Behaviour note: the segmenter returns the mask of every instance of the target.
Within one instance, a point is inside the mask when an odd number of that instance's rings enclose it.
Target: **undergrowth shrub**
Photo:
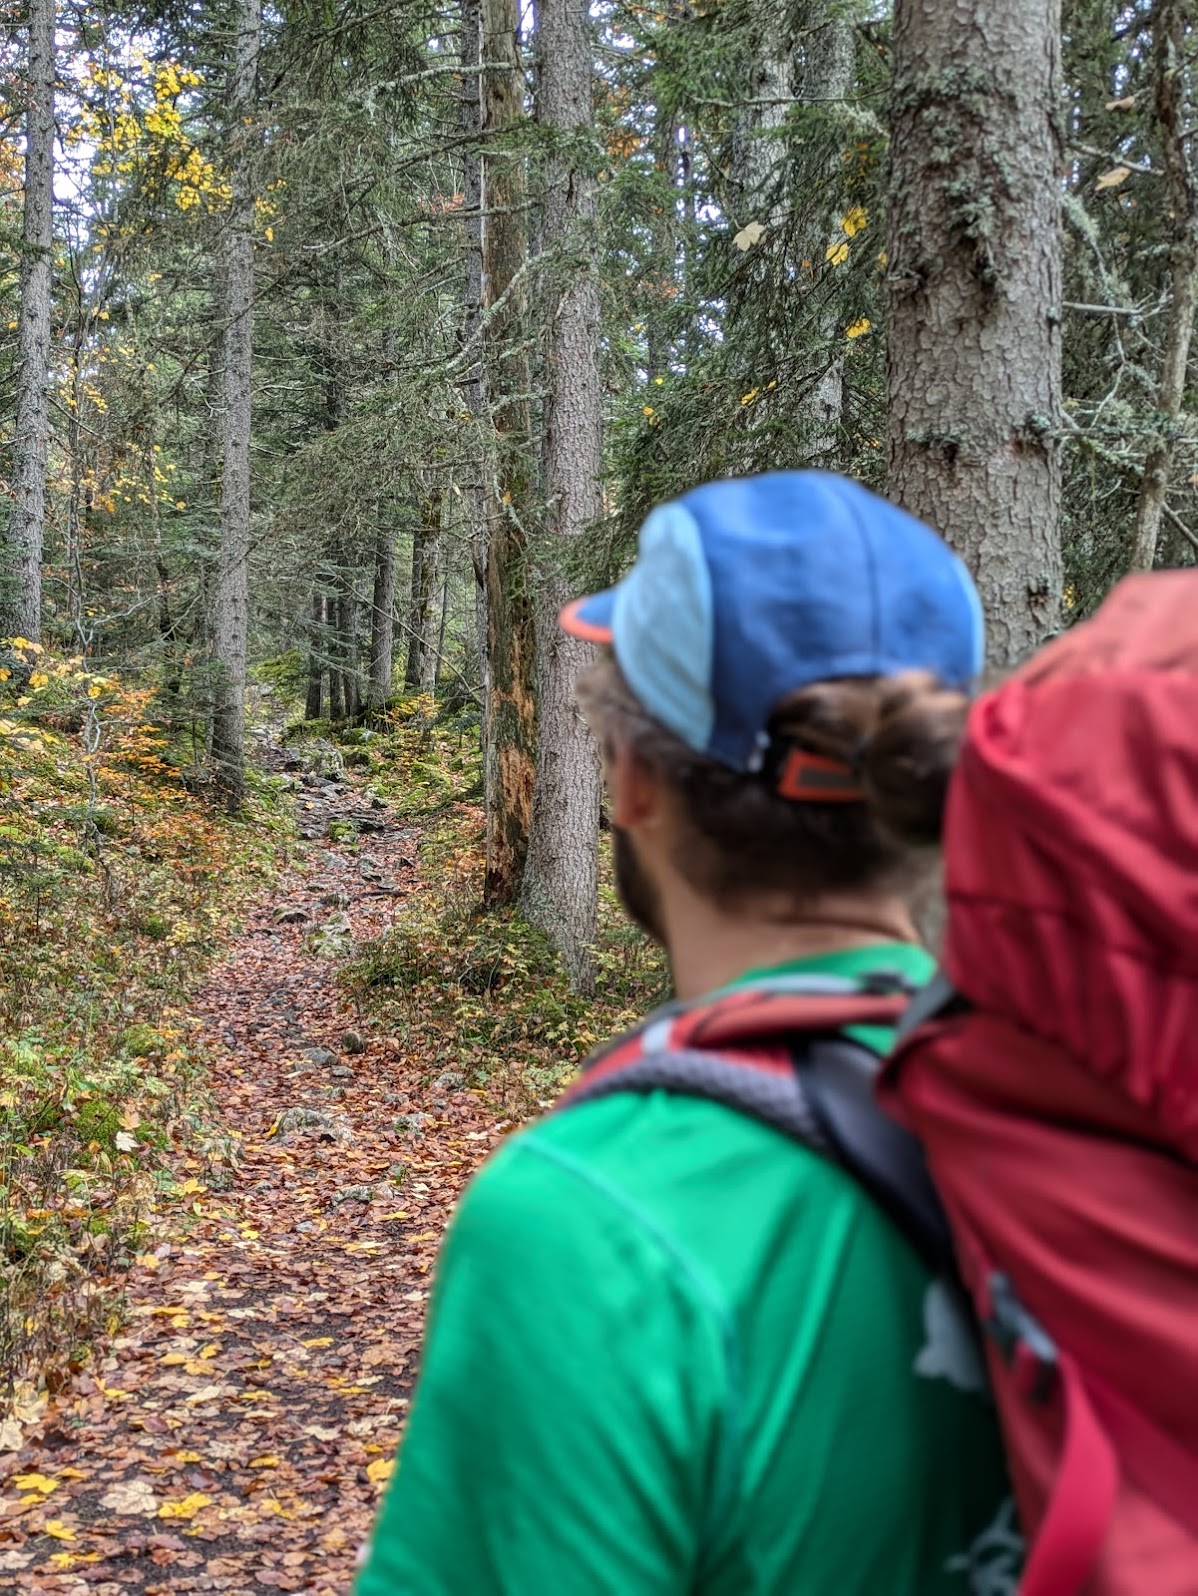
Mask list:
[[[396,713],[375,745],[380,767],[371,784],[413,818],[423,817],[420,876],[393,929],[359,949],[342,973],[353,999],[427,1060],[430,1076],[450,1068],[463,1072],[469,1084],[484,1090],[510,1118],[528,1118],[551,1100],[598,1042],[627,1026],[666,996],[666,974],[660,953],[626,920],[616,900],[605,858],[596,954],[598,996],[586,999],[572,992],[557,954],[545,936],[513,911],[483,913],[480,907],[485,817],[476,800],[480,785],[477,721],[462,715],[449,722],[421,720],[411,708],[402,720]]]
[[[0,1418],[8,1396],[19,1411],[38,1387],[54,1386],[84,1356],[89,1343],[119,1317],[123,1273],[137,1252],[150,1199],[168,1179],[161,1157],[174,1139],[201,1135],[206,1117],[187,1002],[216,946],[230,896],[269,867],[271,815],[261,796],[243,822],[232,821],[184,787],[168,732],[154,719],[154,694],[14,639],[0,668]]]

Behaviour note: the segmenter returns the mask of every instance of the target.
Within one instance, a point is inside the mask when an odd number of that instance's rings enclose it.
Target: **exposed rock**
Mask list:
[[[330,1202],[334,1205],[350,1201],[368,1204],[374,1200],[374,1188],[369,1185],[361,1184],[359,1185],[350,1185],[340,1188],[333,1196]]]
[[[347,1030],[342,1034],[341,1041],[342,1050],[347,1054],[360,1055],[366,1051],[366,1045],[363,1038],[357,1031]]]
[[[311,1047],[303,1050],[305,1058],[313,1065],[319,1068],[323,1068],[336,1065],[338,1061],[338,1055],[329,1049],[322,1047]]]
[[[282,924],[294,924],[307,923],[309,916],[307,910],[299,906],[284,906],[276,909],[273,914],[274,922]]]
[[[397,1116],[393,1123],[394,1131],[416,1135],[421,1134],[426,1123],[430,1116],[422,1112],[412,1112]]]
[[[353,1069],[349,1065],[340,1064],[333,1067],[329,1072],[331,1078],[338,1079],[352,1079],[354,1075]]]
[[[461,1072],[456,1070],[449,1070],[442,1073],[433,1083],[434,1090],[446,1093],[460,1091],[466,1087],[465,1075]]]
[[[276,1118],[274,1132],[282,1138],[297,1134],[312,1135],[316,1140],[340,1143],[352,1142],[352,1133],[343,1116],[334,1116],[325,1111],[301,1105],[297,1105],[283,1110]]]

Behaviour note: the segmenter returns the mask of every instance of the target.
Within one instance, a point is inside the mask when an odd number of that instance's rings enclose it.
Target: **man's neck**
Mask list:
[[[706,903],[687,894],[687,901],[676,902],[666,914],[668,951],[677,997],[687,1002],[733,981],[750,969],[766,968],[796,960],[892,942],[918,943],[918,936],[903,900],[893,896],[828,898],[813,906],[802,918],[789,920],[746,914],[735,917],[720,913]]]

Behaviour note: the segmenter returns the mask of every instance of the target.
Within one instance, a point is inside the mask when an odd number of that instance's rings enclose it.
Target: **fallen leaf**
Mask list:
[[[35,1491],[47,1495],[59,1488],[59,1480],[35,1472],[15,1476],[13,1482],[21,1491]]]
[[[225,1396],[235,1394],[232,1387],[222,1384],[213,1384],[202,1388],[187,1397],[185,1402],[189,1405],[197,1405],[218,1400]]]
[[[136,1137],[126,1130],[122,1130],[117,1132],[114,1138],[114,1144],[117,1150],[124,1152],[133,1152],[137,1150],[138,1144]]]
[[[1124,165],[1120,165],[1111,169],[1097,178],[1095,188],[1099,191],[1121,185],[1131,175],[1130,168]]]
[[[152,1516],[158,1512],[159,1502],[149,1481],[142,1477],[116,1482],[101,1499],[101,1505],[117,1515]]]
[[[745,225],[734,235],[733,242],[736,248],[744,252],[749,250],[760,241],[766,232],[766,227],[758,221],[754,221]]]
[[[195,1492],[181,1499],[164,1502],[158,1510],[157,1518],[167,1520],[190,1520],[205,1507],[212,1505],[214,1498],[202,1492]]]
[[[1135,93],[1106,102],[1104,109],[1108,111],[1129,111],[1134,109],[1136,100]]]
[[[376,1486],[380,1486],[390,1479],[394,1468],[394,1458],[378,1458],[367,1465],[366,1472],[368,1477]]]
[[[47,1522],[43,1528],[43,1532],[55,1539],[67,1542],[75,1541],[76,1537],[75,1531],[60,1520],[55,1519]]]

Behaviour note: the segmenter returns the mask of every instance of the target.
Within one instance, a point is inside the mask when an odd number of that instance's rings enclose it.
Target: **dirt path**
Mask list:
[[[296,794],[302,830],[320,835],[330,819],[352,814],[364,828],[357,849],[316,838],[270,896],[251,911],[199,1004],[214,1057],[214,1094],[238,1148],[239,1168],[225,1191],[211,1188],[197,1159],[178,1171],[191,1207],[171,1209],[170,1232],[151,1241],[158,1267],[140,1266],[130,1282],[128,1323],[102,1364],[62,1396],[21,1453],[5,1459],[0,1497],[0,1587],[41,1592],[346,1592],[394,1451],[412,1382],[432,1264],[450,1206],[465,1179],[501,1134],[479,1100],[383,1035],[359,1029],[333,982],[338,944],[376,934],[390,924],[415,867],[416,837],[353,790],[317,783]]]

